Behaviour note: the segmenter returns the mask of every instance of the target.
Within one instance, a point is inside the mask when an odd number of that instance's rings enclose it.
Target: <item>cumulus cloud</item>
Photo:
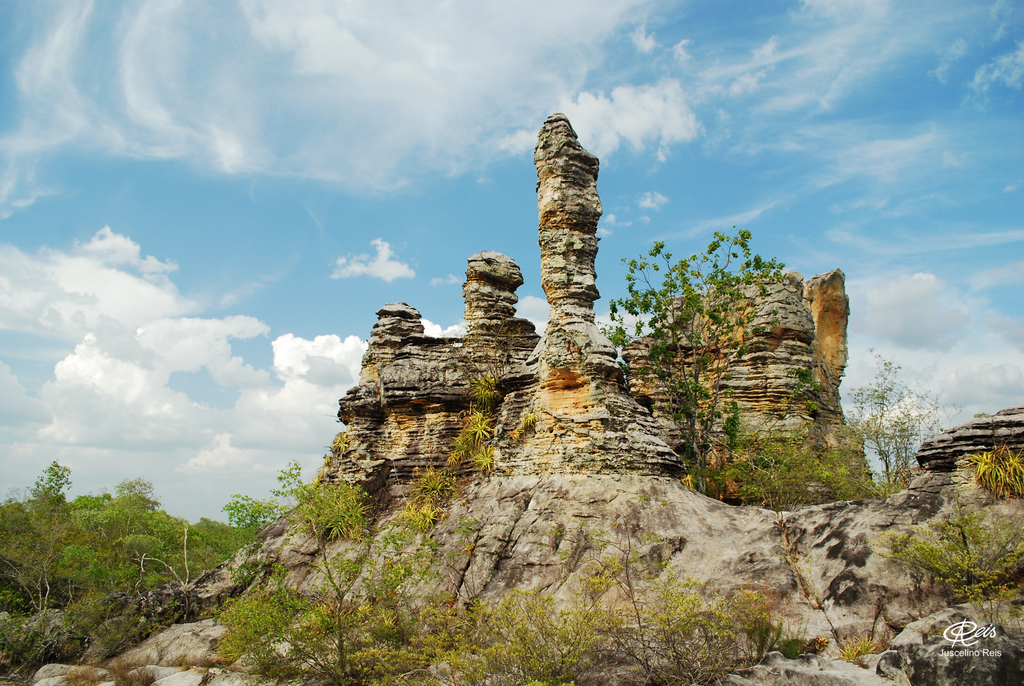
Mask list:
[[[381,239],[376,239],[370,242],[376,249],[376,255],[372,258],[366,254],[355,256],[351,255],[337,258],[336,267],[330,278],[335,279],[368,276],[381,279],[389,283],[399,278],[414,278],[415,272],[407,264],[394,259],[395,255],[389,244]]]
[[[531,295],[527,295],[519,299],[516,310],[519,317],[524,318],[534,323],[538,330],[542,332],[546,326],[549,314],[550,307],[546,299]]]
[[[437,338],[446,337],[457,337],[465,335],[466,331],[466,326],[464,321],[458,323],[445,328],[426,319],[421,319],[426,335]]]
[[[670,201],[668,198],[660,193],[649,191],[640,196],[638,200],[638,205],[643,208],[658,210],[666,203]]]
[[[573,99],[563,99],[559,108],[568,115],[584,146],[602,158],[620,148],[623,139],[634,151],[643,151],[648,144],[656,143],[661,151],[675,143],[691,141],[700,134],[700,126],[688,103],[680,82],[675,79],[667,79],[655,84],[636,86],[619,86],[609,93],[582,91]]]
[[[933,274],[918,273],[911,275],[903,275],[889,282],[866,288],[862,318],[865,330],[883,339],[907,348],[919,348],[933,350],[949,350],[962,335],[962,330],[971,319],[966,312],[949,304],[953,298],[945,282]]]
[[[175,270],[172,262],[145,256],[128,237],[103,228],[91,241],[67,251],[45,250],[30,256],[8,245],[0,246],[0,326],[72,347],[55,361],[52,376],[34,397],[25,391],[6,361],[0,363],[0,429],[17,439],[0,459],[0,468],[15,482],[29,482],[50,460],[59,459],[76,471],[76,483],[84,488],[110,486],[126,474],[160,475],[160,481],[173,491],[166,504],[212,517],[229,496],[257,478],[267,479],[289,459],[316,457],[336,430],[337,399],[357,381],[367,343],[354,336],[321,335],[308,340],[287,332],[266,343],[274,354],[270,369],[256,368],[232,350],[232,341],[268,337],[268,324],[250,316],[201,317],[194,303],[180,294],[168,277]],[[174,374],[205,372],[202,377],[211,387],[229,389],[236,399],[224,408],[212,407],[169,385]],[[210,480],[202,475],[231,473],[232,481]]]
[[[941,387],[944,395],[951,402],[962,407],[984,406],[1002,408],[1021,405],[1024,400],[1024,372],[1017,365],[1002,363],[1004,364],[982,364],[976,368],[969,365],[962,365],[942,380]]]

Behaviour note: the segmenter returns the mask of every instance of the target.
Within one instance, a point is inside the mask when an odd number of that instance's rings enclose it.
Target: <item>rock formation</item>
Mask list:
[[[995,414],[977,417],[924,442],[919,448],[916,456],[919,466],[925,470],[945,472],[953,471],[957,465],[957,461],[971,454],[988,451],[1002,447],[1018,452],[1024,451],[1024,406],[1005,409]]]
[[[770,421],[781,427],[792,429],[809,423],[819,436],[826,436],[844,421],[838,392],[847,359],[847,326],[849,307],[842,270],[836,270],[804,280],[799,273],[787,272],[780,283],[766,284],[763,289],[749,289],[755,312],[751,333],[746,341],[746,354],[731,365],[723,382],[724,400],[738,402],[742,419],[748,427],[759,427]],[[659,410],[665,400],[658,383],[633,374],[630,378],[630,392],[661,419],[675,447],[679,434]],[[624,360],[633,368],[643,367],[649,347],[647,339],[641,338],[627,346],[622,353]]]
[[[347,424],[348,445],[323,473],[327,480],[361,484],[370,493],[378,491],[389,476],[403,483],[418,469],[445,465],[453,442],[462,427],[462,415],[470,406],[470,384],[483,376],[503,376],[509,368],[520,366],[539,340],[531,322],[515,317],[515,289],[524,282],[519,268],[512,259],[498,253],[486,251],[470,257],[465,286],[467,335],[463,338],[435,338],[426,335],[418,310],[404,303],[389,304],[379,310],[362,365],[359,383],[340,402],[339,419]]]
[[[593,303],[599,296],[595,283],[594,261],[597,253],[597,225],[602,211],[596,188],[599,160],[582,148],[565,115],[551,115],[542,128],[534,155],[538,178],[539,243],[541,250],[542,285],[551,308],[544,336],[525,367],[521,378],[531,383],[509,396],[500,414],[497,468],[505,474],[550,473],[602,473],[671,474],[679,471],[682,463],[659,436],[661,428],[626,391],[615,348],[596,326]],[[529,414],[536,422],[520,439],[512,438]]]

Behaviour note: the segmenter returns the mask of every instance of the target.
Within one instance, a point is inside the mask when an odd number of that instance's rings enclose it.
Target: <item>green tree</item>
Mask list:
[[[936,396],[910,387],[899,378],[900,366],[871,350],[877,366],[877,372],[872,382],[853,391],[851,395],[853,406],[851,423],[862,435],[865,446],[878,456],[885,481],[891,484],[907,485],[913,470],[916,451],[922,440],[940,431],[942,427],[942,408]]]
[[[708,468],[717,422],[722,418],[721,406],[730,366],[745,354],[745,333],[756,329],[750,297],[766,291],[766,284],[781,281],[783,264],[750,253],[750,231],[740,230],[732,237],[717,232],[704,252],[676,261],[660,241],[645,256],[627,261],[627,298],[611,300],[612,340],[619,348],[644,335],[650,347],[644,360],[630,371],[656,387],[661,412],[672,420],[682,433],[688,458],[698,473]]]

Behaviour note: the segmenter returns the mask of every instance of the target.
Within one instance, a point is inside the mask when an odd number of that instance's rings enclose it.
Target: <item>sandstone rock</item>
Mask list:
[[[201,686],[206,676],[205,670],[191,669],[190,670],[177,672],[175,674],[164,677],[153,682],[153,686]]]
[[[64,674],[59,676],[54,676],[43,678],[33,682],[35,686],[68,686],[70,682]]]
[[[157,681],[182,671],[182,669],[178,667],[151,665],[146,665],[129,671],[128,676],[139,681],[146,679],[150,681]]]
[[[765,285],[763,294],[760,288],[748,289],[755,313],[745,355],[732,364],[722,385],[727,400],[738,402],[742,419],[748,427],[757,428],[770,421],[776,428],[794,429],[808,423],[817,435],[828,438],[843,420],[838,388],[844,373],[847,356],[847,326],[849,309],[842,272],[838,269],[804,281],[800,274],[788,272],[780,283]],[[680,434],[660,409],[666,403],[664,392],[657,381],[645,380],[637,373],[630,376],[630,391],[639,402],[653,411],[664,423],[671,443],[679,453],[683,448]],[[633,368],[643,367],[650,348],[649,339],[641,338],[622,350],[623,359]],[[811,380],[818,388],[810,387]]]
[[[39,668],[32,677],[32,684],[46,679],[65,676],[72,667],[69,665],[53,663],[45,665]]]
[[[955,686],[966,684],[981,686],[999,686],[1024,683],[1024,637],[1010,637],[1000,626],[995,625],[996,636],[979,639],[978,644],[971,647],[954,646],[940,634],[925,638],[923,642],[907,643],[883,653],[876,668],[877,673],[897,683],[910,684],[914,686]]]
[[[716,682],[716,686],[892,686],[892,682],[870,671],[841,660],[828,660],[817,655],[802,655],[794,660],[787,659],[781,653],[771,652],[757,665],[740,671]]]
[[[163,667],[174,666],[209,666],[221,662],[216,650],[217,643],[226,630],[225,626],[216,624],[212,618],[198,622],[174,625],[148,639],[141,644],[120,655],[120,661],[129,666],[139,666],[154,665]]]
[[[993,415],[977,417],[924,442],[917,451],[917,459],[919,466],[925,470],[946,472],[956,470],[957,460],[973,453],[989,451],[999,447],[1005,447],[1016,452],[1024,450],[1024,406],[1005,409]]]
[[[541,130],[534,156],[538,175],[539,239],[541,251],[542,284],[551,308],[545,334],[517,378],[519,385],[508,394],[500,411],[496,434],[496,470],[505,474],[560,473],[614,473],[669,474],[680,472],[682,462],[661,439],[662,428],[625,390],[615,348],[596,326],[593,302],[598,298],[594,267],[598,239],[595,233],[602,209],[596,190],[598,160],[580,146],[575,133],[563,114],[549,116]],[[528,416],[535,422],[525,433]]]

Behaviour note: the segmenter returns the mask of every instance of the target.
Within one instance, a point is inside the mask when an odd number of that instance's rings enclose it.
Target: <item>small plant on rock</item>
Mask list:
[[[1005,447],[1001,447],[990,451],[969,455],[967,459],[969,464],[975,468],[974,480],[977,485],[990,491],[996,495],[1004,498],[1024,496],[1024,453],[1012,451]]]

